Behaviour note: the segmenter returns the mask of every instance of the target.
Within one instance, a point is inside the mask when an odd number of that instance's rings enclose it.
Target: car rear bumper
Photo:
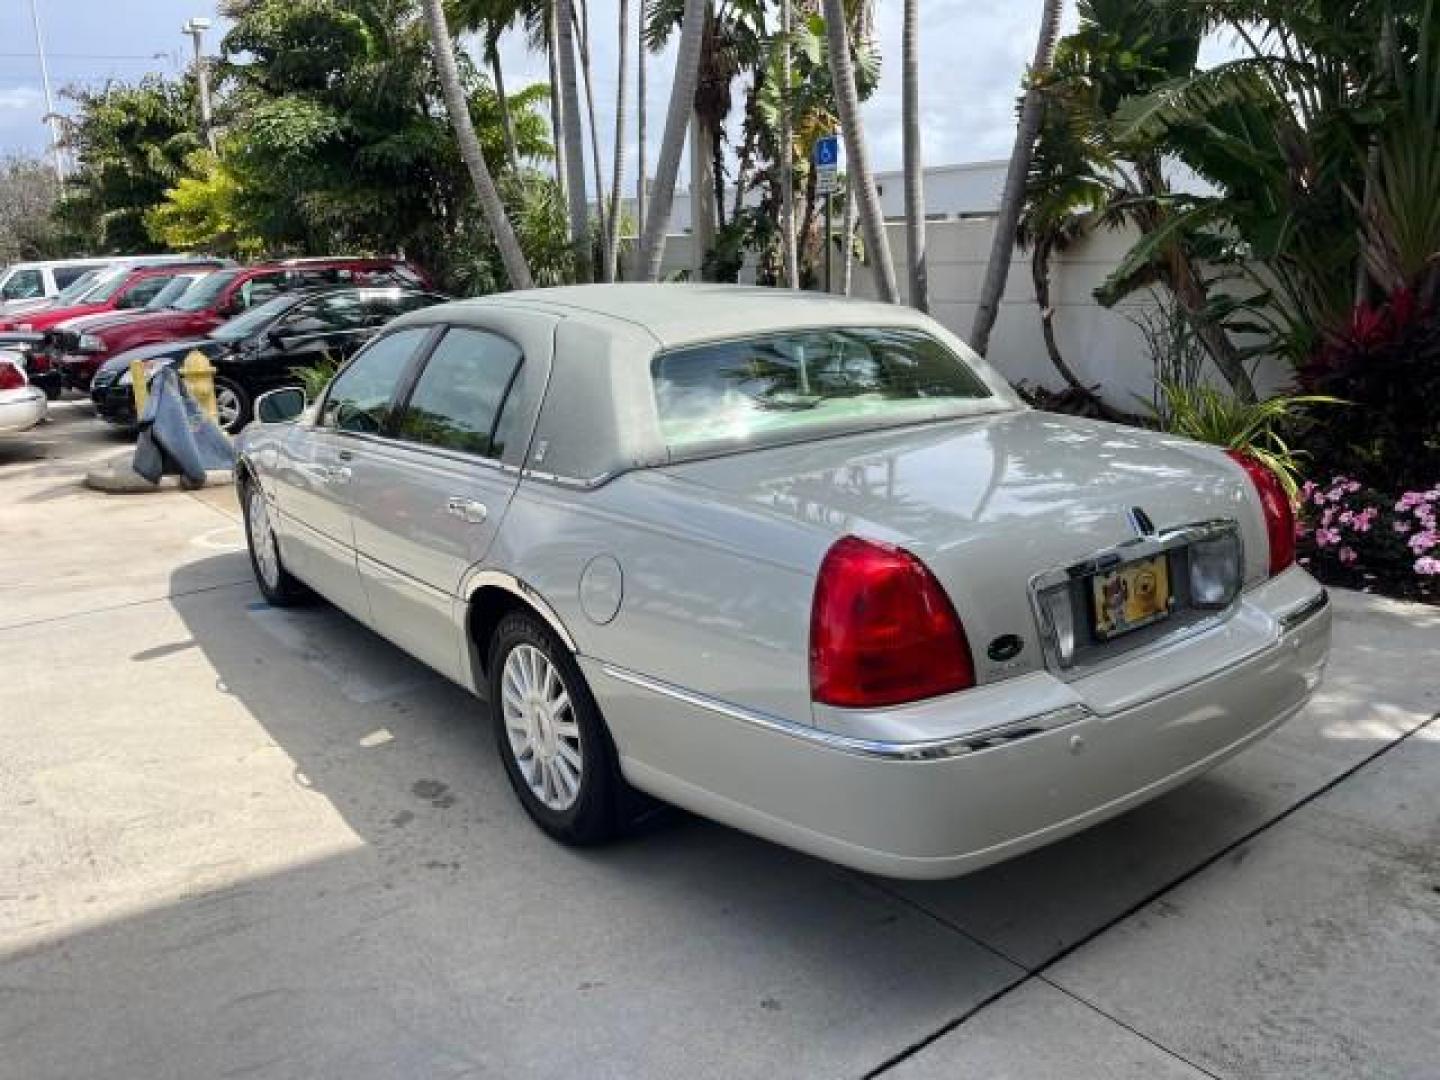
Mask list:
[[[12,434],[26,431],[40,423],[47,414],[47,400],[45,392],[34,385],[15,390],[0,391],[0,434]]]
[[[1324,590],[1297,568],[1249,592],[1228,623],[1178,643],[1172,655],[1150,655],[1065,684],[1044,672],[943,699],[952,713],[950,734],[927,730],[920,739],[903,714],[896,721],[897,738],[856,737],[751,714],[588,658],[581,661],[614,735],[625,775],[636,787],[717,820],[857,869],[893,877],[942,878],[966,873],[1084,829],[1191,780],[1265,735],[1302,708],[1318,684],[1328,656],[1331,618]],[[1137,695],[1134,688],[1154,685],[1155,667],[1185,672],[1186,680],[1152,696]]]

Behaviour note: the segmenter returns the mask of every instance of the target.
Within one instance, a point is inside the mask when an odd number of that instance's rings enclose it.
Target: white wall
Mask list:
[[[1088,385],[1099,384],[1101,395],[1115,406],[1135,411],[1137,394],[1149,401],[1154,370],[1140,331],[1132,320],[1152,303],[1146,294],[1136,294],[1111,310],[1096,304],[1092,293],[1128,249],[1134,238],[1129,232],[1101,232],[1052,261],[1051,292],[1056,311],[1056,337],[1060,351],[1073,370]],[[964,340],[969,336],[988,259],[993,229],[993,218],[928,222],[927,239],[931,314]],[[1032,284],[1028,254],[1016,252],[987,358],[1012,382],[1023,380],[1058,390],[1063,384],[1047,355]],[[666,277],[689,267],[689,235],[671,235],[667,242],[662,274]],[[903,224],[893,223],[886,227],[903,299],[908,291],[904,268],[906,256]],[[870,298],[878,296],[870,266],[855,265],[852,295]],[[1273,391],[1288,381],[1283,372],[1268,368],[1255,373],[1261,392]],[[837,262],[834,272],[837,284],[841,273]]]

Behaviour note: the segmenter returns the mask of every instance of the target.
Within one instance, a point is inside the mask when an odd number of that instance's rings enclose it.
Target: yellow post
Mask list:
[[[183,360],[180,373],[191,395],[204,412],[213,420],[218,420],[218,414],[214,383],[214,369],[207,357],[198,350],[192,350]]]
[[[129,369],[132,385],[132,391],[135,402],[135,415],[137,420],[143,413],[148,396],[148,387],[146,367],[143,361],[136,360],[131,362]]]

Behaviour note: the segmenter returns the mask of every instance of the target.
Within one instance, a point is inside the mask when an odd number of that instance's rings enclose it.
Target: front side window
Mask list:
[[[240,270],[230,270],[209,274],[204,279],[177,301],[176,308],[182,311],[200,311],[210,308],[222,293],[241,274]]]
[[[651,375],[663,437],[672,451],[693,450],[707,444],[776,442],[804,436],[808,431],[861,430],[923,420],[936,414],[936,406],[991,397],[990,389],[957,355],[923,331],[906,328],[847,328],[806,330],[679,349],[657,355],[652,362]]]
[[[360,296],[356,293],[338,293],[317,298],[303,303],[284,319],[281,325],[288,332],[298,335],[318,335],[351,331],[361,328],[365,322],[365,313]]]
[[[407,440],[486,457],[501,457],[510,434],[501,420],[505,397],[523,358],[518,347],[504,338],[478,330],[450,328],[425,365],[398,425],[398,435]]]
[[[336,378],[328,391],[319,421],[320,425],[343,431],[378,433],[387,427],[396,391],[410,359],[429,333],[429,328],[416,327],[404,329],[378,339],[354,359]]]
[[[36,268],[16,270],[6,280],[0,291],[0,298],[7,300],[32,299],[44,296],[44,286],[41,271]]]

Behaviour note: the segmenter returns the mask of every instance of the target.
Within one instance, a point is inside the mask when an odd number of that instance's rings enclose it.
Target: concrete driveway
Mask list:
[[[1086,834],[961,881],[920,885],[866,878],[679,813],[620,845],[581,853],[553,845],[529,824],[505,784],[480,704],[330,608],[276,611],[253,588],[229,491],[105,497],[77,485],[85,464],[120,447],[79,404],[62,404],[37,435],[0,443],[0,1076],[7,1080],[242,1077],[939,1077],[1440,1077],[1440,723],[1440,611],[1338,594],[1334,664],[1321,697],[1281,732],[1201,781]]]

